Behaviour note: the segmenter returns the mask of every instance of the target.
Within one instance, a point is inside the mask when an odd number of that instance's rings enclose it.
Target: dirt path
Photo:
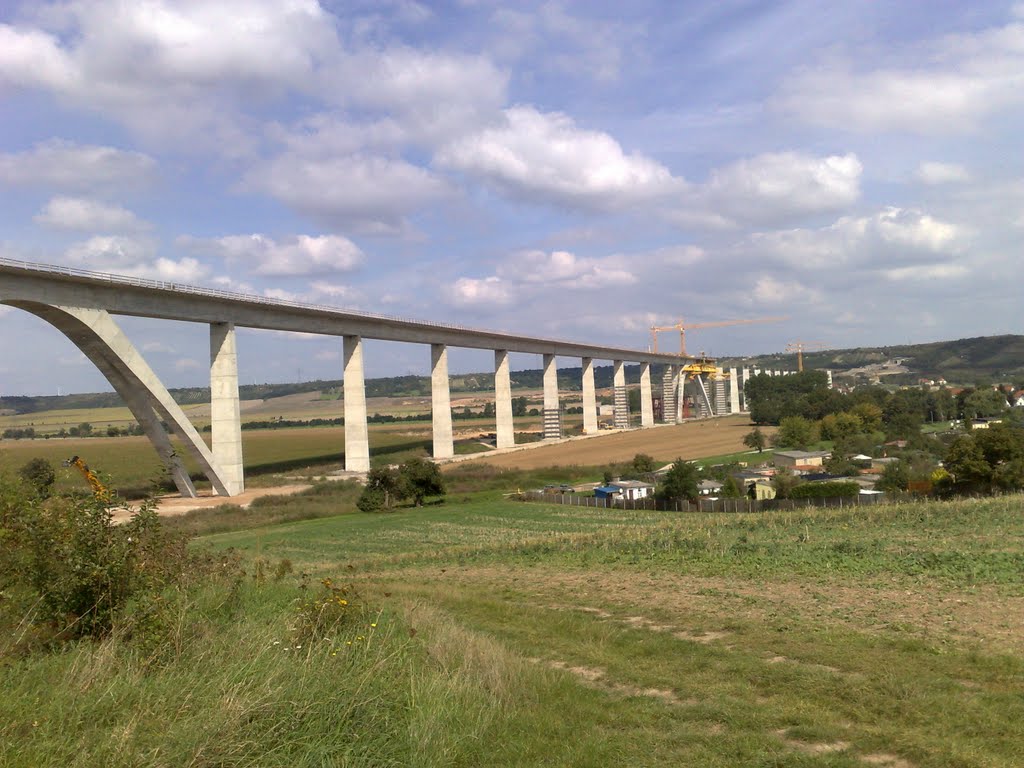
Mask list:
[[[161,516],[171,516],[180,515],[198,509],[212,508],[228,504],[246,508],[256,499],[268,495],[291,495],[310,488],[310,484],[293,484],[275,487],[253,488],[233,497],[202,495],[196,498],[187,498],[175,495],[161,496],[157,502],[157,513]],[[119,509],[114,511],[113,520],[118,523],[123,522],[133,514],[134,509]]]
[[[641,430],[633,430],[568,441],[551,445],[541,444],[514,452],[481,454],[464,460],[489,463],[497,466],[519,469],[530,469],[558,465],[599,465],[604,463],[629,461],[638,453],[648,454],[660,462],[668,463],[679,457],[690,459],[721,455],[748,450],[741,440],[753,428],[748,416],[738,415]],[[773,434],[775,428],[761,428],[766,435]]]

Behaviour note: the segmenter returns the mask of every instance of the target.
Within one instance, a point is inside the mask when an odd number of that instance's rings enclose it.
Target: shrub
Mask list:
[[[31,460],[21,467],[18,472],[19,476],[43,498],[48,497],[56,478],[56,473],[51,463],[45,459],[38,457]]]
[[[857,483],[843,481],[831,481],[827,482],[804,483],[789,490],[789,498],[794,499],[829,498],[847,498],[857,496],[860,489]]]

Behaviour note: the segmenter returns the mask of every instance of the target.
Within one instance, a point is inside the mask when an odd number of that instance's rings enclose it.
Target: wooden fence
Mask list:
[[[799,509],[810,507],[850,507],[869,506],[894,501],[888,494],[825,498],[752,500],[748,498],[731,498],[703,499],[693,503],[682,500],[667,501],[650,498],[635,500],[618,500],[597,498],[591,495],[564,494],[530,491],[517,495],[522,501],[561,505],[628,510],[691,512],[722,512],[733,513]]]

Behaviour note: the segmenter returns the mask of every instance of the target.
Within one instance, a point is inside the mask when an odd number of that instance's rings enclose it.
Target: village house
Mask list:
[[[631,501],[646,498],[653,495],[655,486],[641,481],[629,480],[616,480],[606,485],[597,487],[594,492],[596,498]]]
[[[824,451],[775,451],[774,460],[776,466],[790,469],[796,472],[807,471],[812,471],[823,466],[824,462],[832,455],[828,452]]]

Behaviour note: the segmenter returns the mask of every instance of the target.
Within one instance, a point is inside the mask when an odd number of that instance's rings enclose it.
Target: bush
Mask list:
[[[19,476],[43,498],[48,497],[56,478],[56,473],[51,463],[45,459],[37,457],[31,460],[21,467],[18,472]]]
[[[164,532],[152,504],[147,502],[126,524],[114,525],[112,506],[94,498],[43,498],[25,491],[24,485],[11,478],[0,476],[0,545],[5,553],[0,566],[0,624],[15,622],[31,624],[46,630],[53,641],[109,635],[128,606],[150,603],[166,589],[176,587],[186,575],[203,570],[198,558],[189,554],[184,538]]]
[[[856,483],[844,481],[830,481],[828,482],[804,483],[789,490],[789,499],[834,498],[848,498],[858,496],[860,488]]]

